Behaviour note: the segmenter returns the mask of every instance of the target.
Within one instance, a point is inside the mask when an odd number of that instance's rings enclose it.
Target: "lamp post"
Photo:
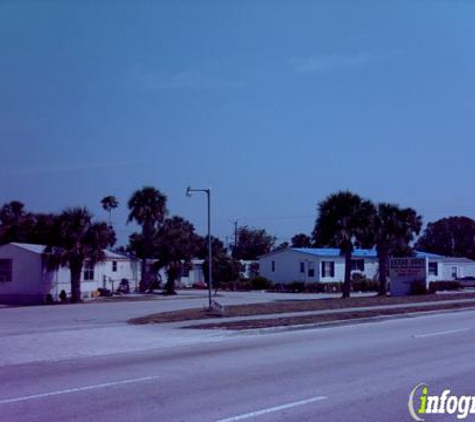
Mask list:
[[[189,186],[186,191],[186,196],[191,197],[193,192],[205,192],[207,195],[208,233],[208,290],[209,308],[212,309],[212,253],[211,230],[211,188],[205,189],[194,189]]]

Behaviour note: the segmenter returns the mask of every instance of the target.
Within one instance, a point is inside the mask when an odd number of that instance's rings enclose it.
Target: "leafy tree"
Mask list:
[[[291,238],[292,247],[295,248],[310,248],[312,245],[311,237],[303,233],[300,233]]]
[[[271,251],[272,248],[275,243],[276,238],[268,234],[265,229],[258,229],[250,228],[247,226],[243,226],[238,229],[238,239],[237,243],[233,249],[233,256],[235,259],[252,260],[258,259],[258,257]]]
[[[48,243],[55,224],[56,218],[59,217],[55,214],[49,213],[36,213],[32,215],[34,222],[34,224],[27,238],[27,243],[40,244],[44,245]]]
[[[183,265],[188,265],[196,252],[197,242],[194,227],[191,223],[180,217],[176,216],[165,220],[163,224],[158,231],[156,239],[156,255],[158,259],[158,268],[167,268],[167,282],[165,286],[165,294],[171,295],[176,294],[175,289],[175,282],[180,278]]]
[[[289,242],[285,241],[284,241],[272,249],[272,251],[279,251],[287,249],[290,247]]]
[[[128,202],[129,214],[127,223],[134,221],[142,227],[141,239],[142,243],[138,256],[142,261],[140,288],[141,291],[145,291],[149,284],[153,282],[153,278],[152,270],[147,264],[147,259],[152,257],[154,250],[154,239],[168,212],[166,204],[167,200],[166,196],[154,187],[146,186],[141,189],[134,192]]]
[[[241,269],[241,265],[239,261],[229,256],[227,250],[222,241],[217,238],[212,237],[212,274],[213,286],[216,292],[221,287],[232,282],[235,283],[240,276]],[[197,256],[204,259],[203,267],[203,271],[206,283],[209,284],[209,265],[207,243],[207,236],[201,239],[202,246]]]
[[[96,223],[92,222],[92,216],[86,208],[70,208],[65,210],[56,218],[52,234],[45,250],[45,259],[50,268],[57,268],[61,266],[68,266],[70,271],[71,279],[71,302],[79,302],[81,299],[81,273],[85,263],[92,265],[105,260],[104,249],[115,244],[115,233],[106,222],[100,222]]]
[[[313,239],[316,244],[320,246],[338,247],[345,259],[345,277],[343,287],[343,298],[350,297],[351,281],[351,259],[354,247],[359,245],[366,246],[370,238],[370,228],[372,224],[375,213],[375,207],[370,201],[362,199],[361,197],[348,191],[342,191],[330,195],[318,204],[318,215],[313,233]]]
[[[110,195],[103,198],[101,201],[102,208],[107,212],[108,212],[109,218],[109,225],[112,225],[112,210],[116,209],[118,207],[119,203],[115,196]]]
[[[196,257],[200,259],[207,259],[208,255],[208,236],[196,236]],[[222,241],[218,238],[211,236],[211,244],[212,254],[223,255],[227,255],[227,249]]]
[[[378,256],[379,268],[379,295],[386,295],[387,287],[387,265],[390,256],[410,253],[410,249],[409,245],[415,235],[419,234],[422,224],[422,218],[411,208],[402,209],[396,205],[385,203],[380,203],[377,207],[377,212],[373,224],[374,239],[376,246]]]
[[[444,218],[428,224],[422,235],[418,240],[415,247],[420,250],[441,255],[455,257],[463,257],[471,259],[475,259],[475,221],[467,217],[461,216],[454,216],[452,217]]]
[[[30,234],[34,226],[34,219],[32,214],[26,211],[23,203],[19,201],[11,201],[11,202],[4,204],[0,210],[0,244],[6,244],[12,242],[28,243]]]
[[[23,203],[17,201],[13,201],[4,205],[0,210],[0,244],[4,244],[12,242],[40,244],[46,244],[50,238],[52,227],[56,216],[54,214],[42,213],[32,213],[25,210]]]

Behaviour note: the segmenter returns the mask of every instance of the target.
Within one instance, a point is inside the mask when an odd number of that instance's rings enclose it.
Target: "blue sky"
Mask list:
[[[122,204],[113,217],[122,241],[135,227],[125,225],[127,199],[136,188],[152,184],[168,195],[170,213],[187,217],[203,234],[206,220],[205,196],[184,197],[186,186],[213,188],[213,231],[222,238],[232,235],[234,221],[266,229],[282,241],[301,231],[309,233],[313,228],[317,203],[334,190],[349,189],[375,201],[389,201],[416,208],[426,222],[448,215],[466,215],[475,219],[475,84],[475,2],[467,0],[331,1],[178,1],[113,0],[92,1],[0,0],[0,139],[2,153],[0,203],[19,198],[32,211],[58,211],[67,206],[87,205],[97,217],[106,218],[98,203],[104,195],[116,195]]]

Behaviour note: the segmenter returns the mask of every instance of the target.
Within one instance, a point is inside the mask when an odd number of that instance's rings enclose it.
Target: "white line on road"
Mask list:
[[[327,397],[323,396],[316,397],[300,401],[286,404],[261,410],[248,413],[220,420],[216,422],[233,422],[246,419],[255,417],[274,412],[308,404],[311,403],[321,401],[327,399]]]
[[[436,332],[424,334],[414,335],[413,338],[422,338],[436,336],[452,334],[468,331],[469,329],[470,328],[465,328],[463,329],[452,330],[450,331]]]
[[[120,385],[135,383],[153,380],[160,378],[160,376],[150,376],[141,378],[125,380],[100,384],[74,388],[56,391],[40,394],[19,397],[1,400],[0,401],[0,405],[18,402],[47,397],[68,394],[85,391],[104,388]]]

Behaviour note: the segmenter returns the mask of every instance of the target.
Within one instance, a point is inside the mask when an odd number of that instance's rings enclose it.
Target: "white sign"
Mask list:
[[[391,296],[401,296],[408,295],[415,292],[416,286],[427,287],[427,262],[426,258],[391,258],[389,267],[390,287]]]

